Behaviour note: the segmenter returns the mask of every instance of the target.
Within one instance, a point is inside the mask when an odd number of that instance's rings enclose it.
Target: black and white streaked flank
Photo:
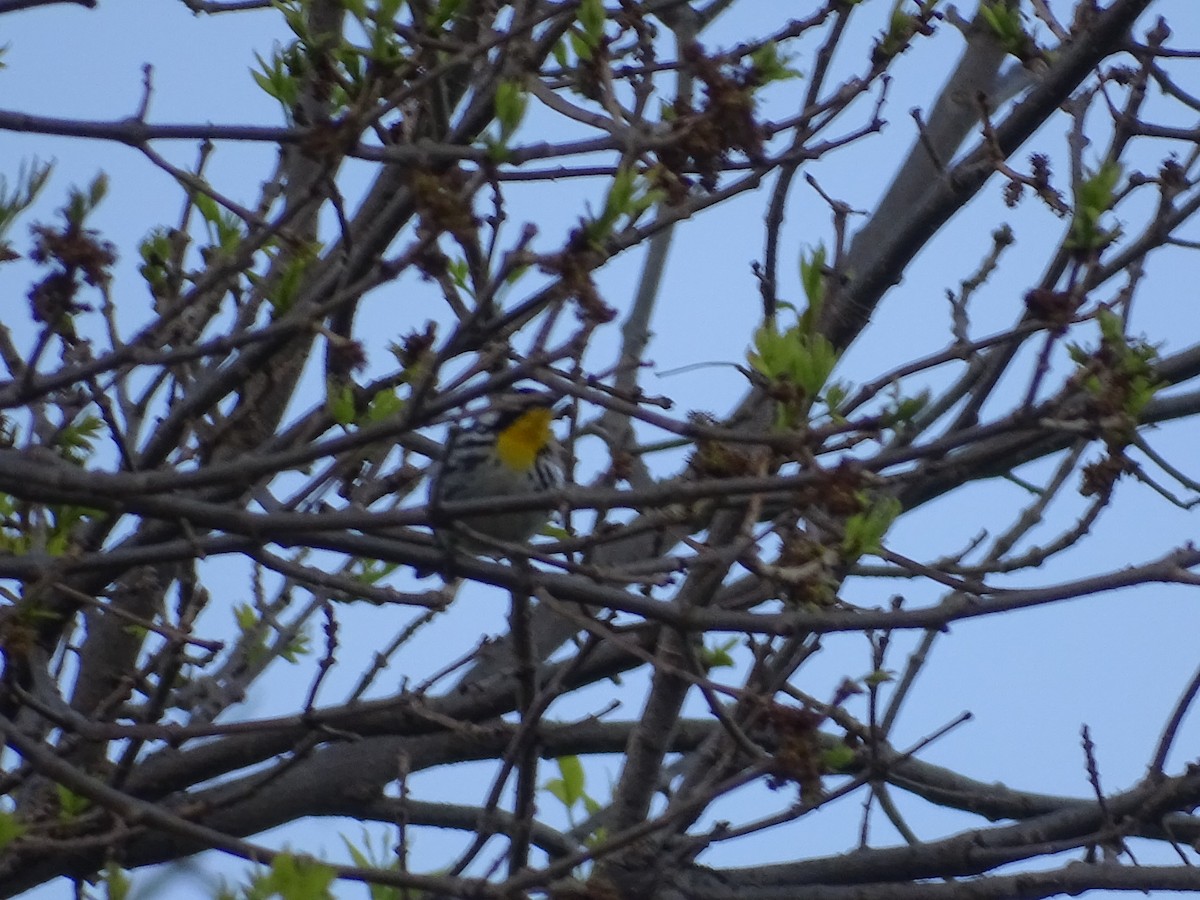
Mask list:
[[[551,412],[558,398],[547,393],[519,388],[493,398],[489,406],[472,419],[452,426],[448,435],[443,459],[431,482],[430,503],[434,510],[449,502],[487,498],[517,496],[557,489],[563,485],[565,477],[561,446],[550,429],[538,434],[538,446],[531,448],[531,465],[515,465],[505,459],[498,445],[502,435],[529,413],[536,410]],[[549,519],[549,511],[544,509],[473,515],[460,521],[471,530],[507,543],[522,543],[537,533]],[[447,531],[455,524],[448,522]]]

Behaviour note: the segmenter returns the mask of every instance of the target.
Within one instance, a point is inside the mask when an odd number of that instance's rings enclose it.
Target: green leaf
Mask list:
[[[504,80],[497,85],[494,103],[497,120],[500,126],[501,140],[506,141],[517,129],[526,111],[528,99],[522,84],[518,81],[512,80]]]
[[[1102,309],[1097,312],[1096,318],[1101,334],[1101,339],[1104,343],[1121,345],[1126,343],[1124,328],[1121,318],[1115,313],[1108,309]]]
[[[585,775],[582,765],[577,756],[559,757],[556,761],[561,777],[548,780],[543,786],[547,790],[554,796],[569,810],[584,799],[587,795],[585,789]]]
[[[243,237],[243,222],[235,213],[223,210],[214,226],[215,234],[215,244],[224,257],[232,256],[236,250],[240,248]]]
[[[571,539],[573,535],[563,527],[551,523],[544,526],[538,531],[538,535],[558,541]]]
[[[234,606],[235,620],[240,630],[244,633],[256,629],[259,623],[259,617],[257,611],[249,604],[244,603]]]
[[[734,660],[729,651],[738,645],[739,638],[733,637],[712,647],[704,646],[700,653],[699,660],[706,672],[714,668],[729,667],[734,666]]]
[[[630,167],[622,167],[616,174],[612,182],[606,201],[605,214],[614,218],[628,211],[635,192],[636,173]]]
[[[294,665],[299,663],[302,657],[306,655],[310,652],[311,643],[307,634],[302,632],[293,637],[279,652],[280,657],[287,662]]]
[[[330,379],[327,383],[326,410],[334,422],[344,427],[348,427],[354,423],[357,417],[357,410],[354,385],[346,383],[340,383]]]
[[[340,66],[353,91],[353,87],[361,84],[364,68],[364,59],[362,49],[352,46],[342,46],[333,50],[333,57]],[[387,35],[375,30],[372,37],[371,55],[373,59],[377,52],[381,55],[386,55]]]
[[[265,92],[272,97],[276,96],[275,88],[271,80],[267,75],[251,70],[252,77],[258,86]]]
[[[126,900],[130,891],[131,881],[125,871],[114,862],[110,861],[105,867],[103,879],[106,900]]]
[[[94,449],[96,439],[103,426],[103,421],[96,415],[83,415],[76,421],[61,428],[55,436],[55,445],[60,451],[64,459],[77,465],[81,465],[87,461]]]
[[[568,799],[567,791],[564,783],[561,778],[548,779],[542,786],[546,790],[562,803],[564,807],[570,808],[571,804]]]
[[[1101,217],[1111,208],[1115,199],[1115,190],[1122,174],[1122,168],[1118,162],[1106,161],[1095,173],[1081,182],[1076,190],[1074,215],[1067,239],[1064,243],[1067,249],[1082,253],[1097,253],[1120,235],[1120,228],[1104,229],[1100,223]]]
[[[192,197],[193,203],[205,222],[211,225],[216,225],[220,220],[220,208],[215,199],[203,192],[198,191]]]
[[[469,265],[464,258],[452,258],[447,263],[447,272],[455,286],[462,290],[470,290],[469,281]]]
[[[91,801],[86,798],[75,793],[62,784],[54,784],[59,806],[59,818],[63,821],[70,821],[77,818],[89,809]]]
[[[1143,340],[1127,337],[1121,317],[1111,311],[1101,309],[1096,316],[1101,333],[1102,352],[1081,355],[1080,365],[1091,367],[1099,360],[1103,367],[1099,372],[1089,371],[1082,382],[1084,389],[1097,398],[1102,398],[1103,405],[1109,408],[1118,408],[1134,421],[1138,421],[1145,407],[1166,384],[1157,374],[1154,364],[1158,357],[1157,349]]]
[[[915,17],[902,9],[902,0],[896,0],[888,24],[888,30],[880,38],[876,50],[876,54],[886,59],[896,55],[903,50],[914,33],[916,22]]]
[[[769,378],[799,386],[810,399],[819,395],[837,363],[838,355],[830,342],[821,334],[805,333],[799,324],[781,332],[770,322],[756,330],[753,350],[747,352],[747,360],[751,367]]]
[[[531,266],[527,265],[516,265],[505,274],[504,283],[507,288],[514,285],[531,270]]]
[[[844,418],[838,411],[847,398],[849,390],[848,386],[839,381],[830,383],[826,387],[823,398],[832,419],[836,422],[843,422]]]
[[[0,810],[0,851],[6,849],[12,842],[20,837],[25,833],[26,829],[12,813]]]
[[[384,563],[373,560],[357,560],[351,572],[351,577],[364,584],[372,585],[391,574],[399,567],[399,563]],[[333,597],[335,603],[339,598]]]
[[[391,70],[395,70],[407,61],[407,57],[404,51],[404,46],[397,38],[393,24],[394,15],[386,18],[381,15],[371,32],[371,44],[370,59],[376,66]],[[354,80],[356,85],[361,83],[361,76],[357,75]]]
[[[563,781],[564,789],[568,799],[568,805],[574,805],[584,795],[585,781],[585,775],[581,762],[577,756],[558,757],[556,762]]]
[[[514,158],[511,152],[502,142],[497,140],[490,136],[484,136],[483,141],[486,149],[488,161],[496,165],[501,165],[509,162]]]
[[[267,298],[276,314],[284,314],[291,309],[305,281],[306,276],[317,257],[317,248],[310,244],[297,249],[294,254],[283,266]]]
[[[330,887],[337,875],[334,869],[311,858],[281,852],[271,863],[269,874],[259,882],[265,888],[277,894],[285,900],[334,900]]]
[[[847,519],[841,548],[844,559],[855,559],[864,554],[876,553],[881,549],[883,537],[902,510],[901,502],[891,495],[876,498],[866,510],[851,516]]]
[[[388,871],[398,871],[399,867],[395,860],[385,862],[386,848],[378,852],[371,846],[371,834],[364,828],[362,835],[362,841],[366,851],[361,850],[353,844],[342,834],[342,839],[355,865],[361,868],[370,868]],[[416,895],[410,893],[406,896],[402,889],[394,886],[368,883],[367,887],[371,900],[416,900]]]
[[[917,396],[900,396],[892,409],[888,410],[883,417],[884,422],[889,426],[908,425],[918,413],[927,406],[931,397],[931,393],[928,389],[924,389]]]
[[[95,209],[107,194],[108,179],[104,173],[100,172],[95,176],[86,193],[72,186],[68,191],[68,201],[62,211],[69,224],[82,229],[85,220]]]
[[[264,659],[267,655],[266,632],[256,608],[246,603],[235,605],[234,610],[235,621],[241,633],[240,644],[248,660],[256,663]]]
[[[590,50],[596,48],[602,39],[605,23],[607,17],[602,0],[582,0],[578,8],[577,18],[582,28],[584,37]]]
[[[827,381],[837,362],[837,353],[830,342],[822,335],[815,335],[809,338],[809,346],[806,354],[802,354],[797,360],[796,381],[812,396],[817,396]]]
[[[576,58],[582,62],[587,62],[591,60],[593,56],[593,49],[588,43],[585,37],[578,31],[573,30],[568,33],[567,37],[569,41]]]
[[[1033,40],[1024,28],[1019,8],[1010,7],[1006,0],[986,0],[980,5],[979,13],[1006,51],[1022,59],[1028,58],[1034,49]]]
[[[844,773],[852,770],[856,760],[856,754],[853,749],[843,744],[822,751],[821,758],[824,769],[829,772]]]
[[[376,393],[369,402],[365,418],[368,423],[375,423],[387,420],[400,412],[406,404],[397,394],[395,390],[383,390]]]
[[[48,511],[51,525],[46,542],[46,552],[53,556],[62,556],[70,549],[72,540],[80,523],[97,514],[96,510],[80,506],[63,505],[50,507]]]
[[[779,55],[778,46],[774,41],[770,41],[757,48],[750,53],[750,60],[753,66],[757,82],[759,86],[779,81],[801,78],[801,73],[795,69],[787,66],[791,58]]]
[[[808,310],[804,315],[807,319],[805,324],[809,326],[806,330],[810,332],[815,328],[815,321],[824,302],[826,281],[826,267],[827,253],[823,244],[818,244],[810,253],[802,254],[800,265],[801,283],[808,302]]]
[[[258,87],[279,103],[288,122],[292,122],[292,112],[298,102],[299,86],[294,69],[300,67],[298,50],[294,48],[282,49],[276,46],[269,62],[256,52],[255,56],[261,72],[251,69],[251,74]]]
[[[105,173],[101,172],[97,174],[89,188],[88,197],[88,206],[93,209],[97,207],[107,194],[108,186],[108,179]]]
[[[153,288],[156,282],[165,281],[166,275],[166,266],[172,255],[173,248],[168,231],[161,227],[156,227],[149,232],[139,245],[139,254],[143,261],[142,265],[139,270]]]
[[[342,839],[355,865],[361,868],[365,868],[370,867],[371,863],[367,856],[350,842],[343,834]]]
[[[22,162],[19,166],[15,184],[10,188],[6,179],[0,175],[0,239],[4,236],[18,216],[32,205],[48,181],[52,171],[52,165],[39,163],[35,158],[31,163]]]
[[[618,222],[625,216],[631,225],[648,209],[663,199],[665,195],[661,190],[647,188],[644,177],[630,166],[620,168],[610,183],[602,215],[587,224],[586,231],[589,241],[598,246],[612,234]]]
[[[863,680],[866,685],[873,687],[888,683],[894,680],[894,673],[888,670],[882,669],[875,669],[864,678]]]
[[[556,43],[552,51],[553,57],[560,68],[565,69],[569,68],[568,48],[565,39]]]

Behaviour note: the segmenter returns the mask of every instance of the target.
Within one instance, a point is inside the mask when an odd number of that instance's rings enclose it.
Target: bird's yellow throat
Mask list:
[[[539,407],[525,411],[498,434],[496,442],[496,451],[501,461],[509,467],[517,471],[526,471],[533,466],[538,454],[551,438],[550,424],[554,418],[553,409]]]

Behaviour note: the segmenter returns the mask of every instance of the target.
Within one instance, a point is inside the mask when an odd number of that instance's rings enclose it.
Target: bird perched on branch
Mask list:
[[[441,516],[439,508],[451,502],[526,495],[556,490],[564,484],[562,449],[550,425],[557,416],[555,396],[530,389],[518,389],[494,396],[489,406],[473,419],[451,427],[442,460],[432,478],[429,498],[435,521],[442,517],[438,537],[445,545],[484,552],[497,550],[484,541],[470,538],[472,533],[504,543],[525,543],[547,523],[550,513],[545,509],[473,514],[454,521]]]

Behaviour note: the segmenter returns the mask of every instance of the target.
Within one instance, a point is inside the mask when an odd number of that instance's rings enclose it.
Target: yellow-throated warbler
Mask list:
[[[522,495],[558,489],[565,482],[561,448],[551,428],[556,398],[545,393],[522,388],[493,397],[491,404],[475,418],[450,429],[442,461],[434,473],[430,489],[430,504],[436,520],[442,504],[458,501]],[[460,520],[469,530],[505,543],[524,543],[549,520],[548,509],[473,514]],[[455,534],[455,522],[449,520],[439,530],[439,540],[473,549],[489,549]]]

